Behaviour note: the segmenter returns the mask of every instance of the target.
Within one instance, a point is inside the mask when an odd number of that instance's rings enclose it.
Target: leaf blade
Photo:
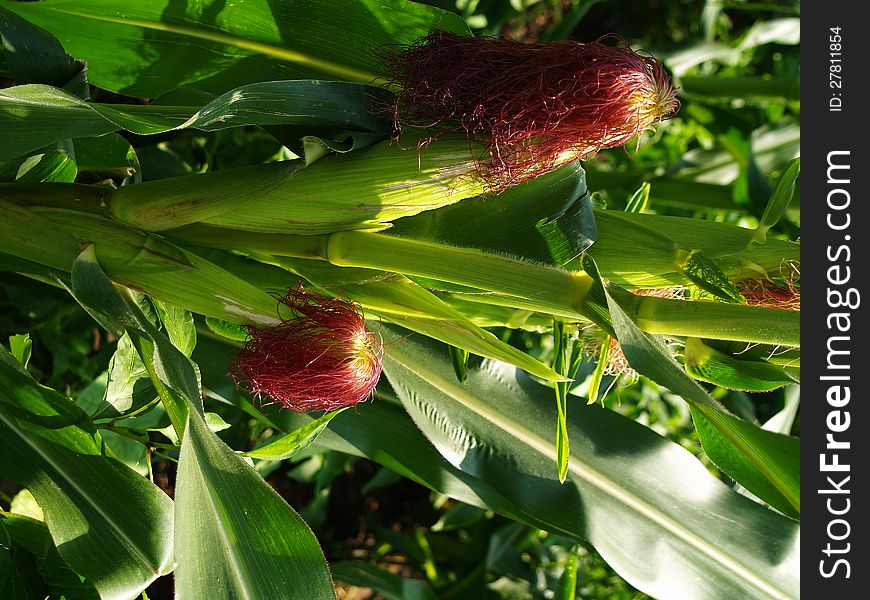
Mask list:
[[[191,411],[181,452],[176,493],[177,520],[175,533],[179,546],[186,550],[178,559],[176,574],[176,594],[185,598],[239,597],[244,598],[268,598],[278,590],[287,598],[334,599],[335,595],[324,557],[312,532],[298,514],[254,471],[210,431],[202,418]]]
[[[10,355],[0,347],[0,442],[0,473],[30,489],[44,512],[48,526],[63,558],[81,575],[89,578],[104,598],[131,598],[146,588],[152,581],[172,569],[172,501],[158,488],[115,460],[101,455],[101,440],[84,413],[54,391],[40,386],[16,368],[9,366]]]
[[[524,519],[532,518],[544,528],[581,539],[589,539],[615,569],[633,585],[657,597],[686,596],[705,598],[754,597],[797,598],[797,524],[737,494],[712,477],[694,458],[642,426],[609,411],[593,407],[577,406],[568,417],[572,444],[568,478],[563,485],[552,475],[553,443],[549,428],[554,418],[551,391],[516,376],[514,371],[496,363],[470,373],[467,390],[456,383],[449,363],[438,356],[434,346],[410,337],[388,348],[385,371],[415,422],[449,462],[463,473],[482,478],[523,511]],[[651,558],[642,565],[635,559],[640,552]],[[775,542],[764,536],[781,535]],[[650,543],[658,550],[650,557]]]
[[[307,78],[319,78],[371,82],[384,70],[374,50],[397,44],[408,44],[436,27],[466,35],[469,30],[460,17],[439,9],[396,0],[344,3],[339,6],[324,0],[307,0],[291,3],[277,3],[261,0],[223,5],[217,10],[206,5],[176,5],[168,1],[132,3],[115,0],[93,0],[85,4],[67,0],[50,0],[29,7],[6,1],[3,5],[64,40],[66,51],[88,62],[93,85],[128,95],[152,98],[183,85],[196,84],[197,88],[219,93],[250,82]]]

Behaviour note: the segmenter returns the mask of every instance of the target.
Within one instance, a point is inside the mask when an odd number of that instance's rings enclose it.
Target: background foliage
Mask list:
[[[0,59],[0,337],[9,351],[0,350],[0,597],[200,597],[319,597],[459,598],[797,597],[799,370],[798,313],[754,313],[741,303],[715,302],[710,316],[633,311],[625,290],[687,286],[692,297],[726,298],[748,267],[783,285],[799,288],[799,75],[799,2],[597,0],[378,2],[141,2],[44,0],[27,4],[3,0],[0,11],[4,53]],[[435,195],[431,187],[384,201],[363,215],[353,207],[387,178],[411,178],[428,164],[384,141],[392,123],[364,108],[372,94],[388,102],[375,50],[411,42],[433,27],[526,40],[593,39],[614,32],[665,61],[680,90],[682,111],[632,147],[616,149],[502,195],[502,213],[475,189],[460,190],[466,201],[420,212]],[[242,313],[255,322],[275,313],[270,295],[301,279],[321,290],[339,288],[363,303],[388,345],[385,373],[372,403],[317,419],[255,404],[226,377]],[[549,305],[521,304],[524,277],[561,289],[565,272],[556,266],[601,273],[610,286],[583,315],[569,316],[555,293]],[[183,193],[182,175],[211,174],[212,212],[170,222],[153,201]],[[211,228],[240,225],[262,234],[325,236],[342,258],[312,261],[304,249],[286,257],[263,237]],[[557,215],[570,234],[543,246],[525,227]],[[457,283],[444,271],[457,247],[484,248]],[[300,156],[311,166],[293,176],[293,203],[283,191],[286,160]],[[604,360],[599,350],[611,343],[585,317],[592,312],[623,344]],[[441,253],[424,267],[395,258],[418,247]],[[482,303],[468,288],[485,285],[514,304]],[[129,229],[84,208],[105,203]],[[439,160],[455,158],[465,143],[436,145]],[[494,258],[513,253],[537,262],[520,267]],[[577,370],[568,386],[550,383],[573,365]],[[426,244],[392,251],[396,239]],[[296,229],[273,225],[271,210]],[[87,184],[92,187],[48,188],[48,183]],[[390,225],[397,238],[375,234]],[[186,222],[202,228],[172,232]]]

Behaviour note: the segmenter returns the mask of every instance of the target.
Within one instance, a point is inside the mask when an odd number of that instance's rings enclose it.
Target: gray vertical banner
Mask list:
[[[863,94],[867,76],[866,62],[870,40],[860,13],[864,3],[839,0],[802,4],[801,72],[802,148],[801,199],[806,220],[802,221],[802,281],[807,284],[802,307],[802,372],[801,434],[802,462],[802,595],[807,598],[826,597],[854,598],[865,594],[870,575],[867,565],[868,535],[866,524],[868,477],[866,466],[870,436],[864,431],[869,419],[864,374],[868,373],[869,352],[860,333],[867,330],[865,312],[868,269],[866,195],[864,190],[870,177],[867,161],[867,101]]]

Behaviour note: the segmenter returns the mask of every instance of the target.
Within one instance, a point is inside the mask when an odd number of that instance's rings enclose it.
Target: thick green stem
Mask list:
[[[0,200],[0,251],[21,259],[43,265],[51,269],[62,271],[68,271],[73,261],[81,250],[81,246],[74,236],[55,224],[26,208]]]
[[[108,198],[112,191],[111,188],[92,185],[69,183],[0,183],[0,198],[13,202],[19,206],[30,207],[36,206],[61,208],[108,216]]]
[[[583,305],[592,281],[583,271],[568,271],[534,264],[477,250],[372,233],[352,231],[323,235],[301,236],[228,230],[202,225],[195,225],[168,232],[174,239],[188,243],[227,249],[238,249],[248,253],[263,253],[301,258],[326,260],[335,266],[369,268],[429,278],[507,295],[507,304],[568,318],[582,318]]]
[[[593,281],[584,271],[571,272],[533,264],[468,248],[463,248],[362,232],[340,232],[330,236],[327,251],[328,261],[335,265],[373,268],[432,278],[532,300],[544,310],[575,311],[579,313]]]
[[[178,242],[211,248],[242,251],[246,253],[257,253],[313,259],[326,260],[329,235],[295,235],[255,232],[198,224],[194,224],[164,232],[167,236]]]
[[[568,271],[533,264],[472,249],[407,239],[382,234],[351,231],[319,236],[299,236],[226,230],[205,226],[193,226],[177,230],[179,238],[191,243],[302,258],[326,260],[337,266],[369,268],[434,279],[484,290],[491,293],[455,295],[470,302],[522,309],[572,320],[602,321],[589,297],[592,280],[584,271]],[[799,313],[784,310],[724,303],[675,300],[640,296],[616,289],[610,290],[643,331],[670,335],[800,346]]]
[[[708,301],[690,301],[638,296],[624,292],[609,290],[641,330],[652,333],[790,346],[800,347],[800,312],[788,310]]]
[[[167,236],[197,245],[328,261],[337,266],[367,268],[418,276],[476,288],[491,293],[464,297],[472,301],[512,307],[556,316],[570,320],[601,320],[588,296],[594,281],[583,271],[569,271],[540,265],[482,251],[379,234],[353,231],[311,236],[257,233],[197,225],[165,232]],[[81,229],[88,240],[97,240],[107,261],[125,273],[124,281],[146,279],[153,288],[158,281],[166,299],[180,300],[179,289],[165,290],[174,263],[161,260],[160,276],[147,277],[152,269],[139,273],[139,258],[159,259],[151,253],[141,254],[144,241],[137,238],[129,249],[130,257],[115,254],[127,247],[115,237],[126,231],[94,215],[77,214],[70,211],[55,211],[64,225],[25,208],[0,201],[0,251],[58,269],[67,270],[81,246],[71,231]],[[799,313],[785,310],[712,302],[691,302],[639,296],[619,291],[617,298],[640,328],[651,333],[796,346],[800,344]],[[197,265],[178,264],[177,276],[196,279]],[[197,304],[197,310],[221,317],[222,311]]]

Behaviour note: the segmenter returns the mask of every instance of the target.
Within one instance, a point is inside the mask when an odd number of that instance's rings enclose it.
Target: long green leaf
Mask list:
[[[435,8],[402,0],[366,0],[337,3],[330,0],[305,0],[290,2],[259,0],[215,4],[202,2],[178,3],[167,0],[132,2],[121,0],[48,0],[31,4],[4,1],[2,5],[54,34],[63,41],[66,51],[88,62],[91,82],[99,87],[133,96],[153,98],[187,83],[211,92],[222,93],[237,86],[258,81],[319,78],[369,83],[384,73],[376,52],[401,44],[411,43],[435,27],[458,33],[469,32],[461,17]]]
[[[49,529],[61,555],[77,573],[90,580],[104,598],[134,598],[155,579],[173,569],[173,502],[158,488],[119,462],[103,455],[101,440],[86,415],[75,405],[52,390],[42,387],[25,374],[7,351],[0,346],[0,475],[18,482],[30,490],[43,510]]]
[[[176,535],[185,551],[178,559],[176,586],[180,597],[269,597],[269,590],[283,590],[286,597],[334,598],[327,567],[311,531],[292,509],[239,457],[214,435],[198,411],[200,396],[197,367],[120,292],[115,291],[95,260],[93,246],[89,246],[73,266],[73,285],[79,299],[102,320],[123,325],[131,336],[168,411],[172,410],[174,427],[179,437],[185,432],[177,480]],[[182,409],[188,422],[180,426],[175,422]],[[186,343],[186,338],[175,335],[176,340]]]
[[[242,324],[268,324],[276,322],[275,299],[210,262],[185,252],[162,238],[129,228],[101,216],[61,209],[24,209],[0,201],[0,214],[9,214],[7,222],[0,221],[0,231],[8,231],[11,238],[0,237],[0,249],[13,255],[39,262],[63,272],[68,272],[79,253],[81,242],[94,243],[101,266],[113,281],[198,313]]]
[[[367,85],[344,82],[297,80],[254,83],[234,89],[208,102],[193,106],[155,103],[147,105],[104,104],[87,102],[61,89],[43,85],[21,85],[0,91],[0,126],[5,132],[5,142],[0,149],[0,160],[14,158],[65,138],[96,137],[122,130],[144,135],[184,129],[211,131],[244,126],[296,125],[305,127],[300,130],[311,135],[323,130],[344,130],[360,132],[379,132],[386,136],[392,129],[392,120],[382,107],[389,105],[392,94],[382,89]]]
[[[221,598],[281,598],[311,600],[335,598],[328,568],[321,550],[312,532],[301,518],[262,478],[215,435],[200,416],[191,411],[186,435],[183,441],[176,485],[176,536],[178,547],[185,549],[178,557],[175,577],[177,597],[187,600]]]
[[[470,370],[467,387],[459,385],[438,346],[412,337],[388,347],[385,370],[412,418],[446,459],[460,471],[482,478],[544,528],[591,541],[606,560],[633,585],[655,597],[732,598],[798,598],[798,526],[788,519],[741,496],[710,475],[700,463],[681,448],[628,419],[598,407],[575,406],[567,418],[572,444],[566,483],[561,485],[553,475],[552,458],[555,450],[550,429],[556,418],[550,390],[533,383],[503,364],[487,362],[480,369]]]
[[[617,337],[629,364],[639,373],[665,386],[688,402],[692,408],[702,445],[712,460],[734,479],[765,501],[787,514],[796,517],[800,514],[800,458],[799,439],[766,431],[729,413],[676,363],[662,340],[639,329],[626,314],[615,300],[608,294],[608,303]]]
[[[132,300],[128,291],[114,287],[97,260],[94,245],[89,245],[74,262],[71,271],[71,292],[78,302],[99,322],[110,331],[117,333],[125,330],[142,361],[179,437],[183,435],[187,414],[192,406],[198,412],[202,411],[201,393],[197,366],[150,322]]]
[[[526,480],[508,474],[511,483],[503,483],[495,490],[488,470],[479,478],[463,465],[454,466],[436,451],[396,402],[388,389],[380,388],[378,401],[359,405],[355,412],[346,412],[334,419],[318,439],[317,444],[333,450],[366,457],[433,489],[474,506],[492,510],[535,527],[557,531],[578,539],[587,537],[582,520],[575,514],[582,509],[566,486],[558,486],[557,497],[562,493],[569,498],[558,506],[530,491],[545,481],[555,484],[550,457],[542,458],[539,468],[546,478],[540,481],[532,480],[528,488],[518,484]],[[736,553],[746,561],[758,563],[769,581],[787,580],[792,589],[797,589],[798,547],[796,525],[768,511],[760,511],[742,498],[734,503],[732,493],[725,493],[722,503],[722,486],[712,485],[716,493],[696,503],[694,496],[687,499],[689,513],[709,511],[720,516],[706,522],[707,527],[725,537],[731,537]],[[656,479],[645,486],[657,491],[665,504],[685,496],[682,490],[659,489],[663,483],[670,485],[671,478],[661,476],[673,469],[676,474],[673,485],[680,486],[686,453],[643,427],[610,412],[578,406],[571,418],[572,440],[578,427],[582,430],[580,452],[593,457],[596,463],[606,459],[610,449],[615,449],[614,464],[618,464],[617,477],[629,472],[637,454],[633,449],[652,443],[648,458],[636,466],[644,478],[655,472]],[[269,416],[254,415],[270,426],[290,431],[312,421],[311,417],[294,413],[267,411]],[[225,379],[223,366],[229,356],[227,347],[210,342],[206,347],[219,355],[215,372],[204,371],[206,385],[219,385],[209,377]],[[525,410],[552,406],[550,392],[521,378],[517,381],[535,394]],[[643,571],[643,577],[656,578],[655,565],[645,568],[646,562],[630,554],[630,547],[622,559],[628,566],[626,572],[609,558],[623,575],[633,570]],[[716,595],[717,578],[699,574],[699,586],[709,585],[700,597],[729,598],[727,589]],[[450,362],[443,355],[435,359],[445,380],[457,386]],[[503,410],[524,422],[537,423],[537,413],[515,411],[512,403]],[[550,410],[535,426],[549,440],[548,423],[555,419],[555,410]],[[605,527],[598,532],[602,537],[622,539],[623,526]],[[646,558],[651,546],[661,543],[662,538],[652,535],[637,551]],[[515,378],[499,375],[492,388],[500,388]],[[753,530],[757,523],[761,530],[749,534],[754,541],[737,539]],[[629,537],[640,534],[629,525],[624,525]],[[503,397],[496,394],[491,402],[500,403]],[[701,495],[708,489],[705,483],[697,492]],[[673,508],[678,513],[684,505],[680,504]],[[438,348],[429,348],[435,354],[441,354]],[[742,514],[740,519],[733,519],[732,514]],[[741,593],[733,597],[753,597]],[[426,345],[417,339],[417,345]]]
[[[699,338],[687,338],[684,350],[684,363],[687,373],[696,379],[709,382],[730,389],[752,391],[770,391],[795,381],[788,373],[784,367],[770,362],[722,352],[707,345]]]
[[[81,250],[76,237],[48,220],[25,208],[0,199],[0,245],[2,251],[58,271],[68,271],[72,262]],[[3,184],[0,184],[0,198],[3,193]]]

